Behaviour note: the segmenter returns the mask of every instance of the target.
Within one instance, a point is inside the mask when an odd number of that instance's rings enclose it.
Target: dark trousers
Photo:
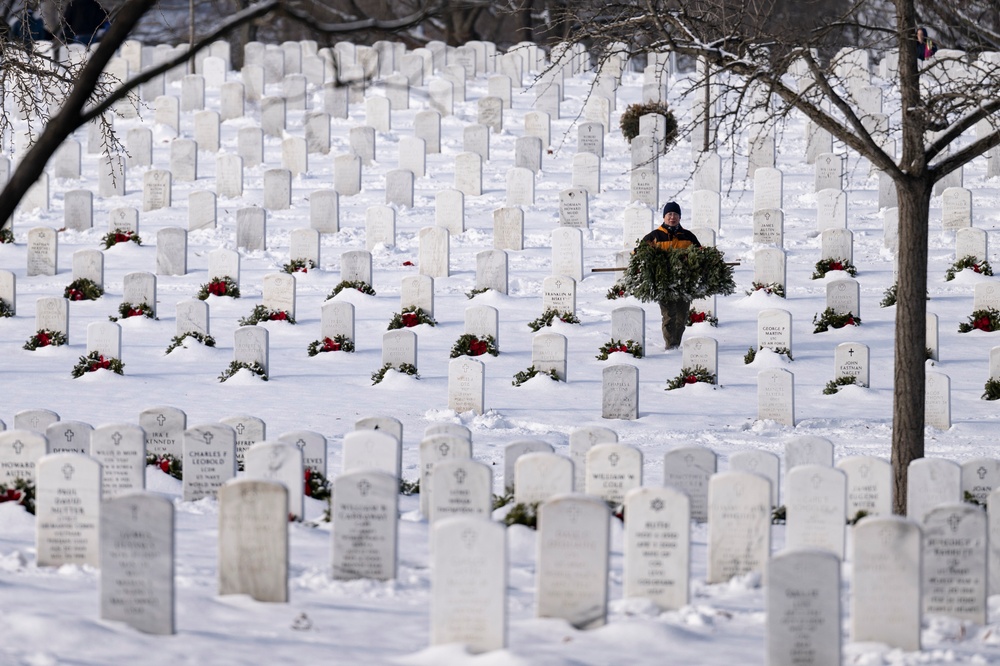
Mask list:
[[[690,302],[678,300],[659,302],[662,320],[661,329],[666,349],[679,347],[681,340],[688,321],[690,306]]]

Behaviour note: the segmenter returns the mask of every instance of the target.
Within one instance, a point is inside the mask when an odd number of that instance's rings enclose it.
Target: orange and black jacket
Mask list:
[[[655,229],[643,238],[643,242],[651,245],[660,250],[675,249],[682,249],[692,246],[701,247],[700,243],[695,235],[690,231],[683,228],[679,225],[675,227],[669,227],[664,224]]]

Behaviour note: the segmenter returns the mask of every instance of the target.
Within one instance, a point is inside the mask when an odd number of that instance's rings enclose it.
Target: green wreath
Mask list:
[[[714,247],[690,247],[682,249],[660,250],[650,245],[639,243],[620,283],[626,292],[644,302],[690,301],[716,295],[729,295],[735,292],[736,287],[733,275],[733,267],[726,264],[723,253]]]

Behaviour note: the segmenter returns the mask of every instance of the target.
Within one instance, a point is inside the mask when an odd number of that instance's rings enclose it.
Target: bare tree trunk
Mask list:
[[[910,462],[924,456],[925,359],[926,355],[926,309],[929,207],[932,188],[931,179],[927,177],[897,184],[899,223],[898,279],[895,330],[893,427],[892,436],[892,464],[894,483],[894,514],[906,515],[907,473]]]

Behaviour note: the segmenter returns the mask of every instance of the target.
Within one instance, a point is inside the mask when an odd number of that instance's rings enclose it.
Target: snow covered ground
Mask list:
[[[64,419],[91,423],[136,422],[142,409],[167,404],[187,411],[189,427],[247,413],[264,419],[270,439],[292,429],[315,429],[328,437],[330,476],[341,469],[340,440],[360,417],[388,414],[404,422],[403,477],[417,479],[417,445],[427,425],[455,421],[472,429],[475,459],[493,465],[499,491],[504,445],[516,439],[541,438],[566,455],[570,430],[583,425],[606,425],[643,452],[645,484],[661,484],[663,453],[679,445],[707,445],[719,454],[721,471],[732,453],[755,447],[780,454],[791,435],[819,435],[834,441],[837,458],[860,454],[890,457],[894,309],[877,305],[892,282],[892,254],[884,248],[876,185],[867,163],[851,156],[848,163],[849,217],[862,300],[863,326],[813,334],[811,319],[825,308],[825,281],[809,279],[820,252],[812,167],[805,163],[804,121],[795,117],[777,143],[777,166],[784,171],[785,248],[788,253],[788,298],[743,293],[753,280],[752,182],[744,179],[745,156],[729,171],[733,146],[723,146],[722,230],[717,244],[737,267],[738,293],[718,300],[719,328],[697,323],[687,334],[712,335],[719,343],[720,386],[696,385],[665,393],[664,385],[680,371],[680,351],[663,352],[656,304],[645,304],[647,357],[594,358],[610,335],[611,310],[637,301],[604,299],[614,274],[589,274],[578,286],[578,326],[557,322],[552,329],[569,337],[568,383],[537,378],[518,388],[511,385],[513,375],[531,365],[529,321],[542,314],[541,282],[550,272],[550,232],[558,225],[558,193],[569,186],[577,118],[593,75],[568,80],[562,119],[552,121],[552,149],[536,182],[536,204],[525,209],[525,250],[510,253],[510,293],[465,297],[475,284],[475,253],[492,247],[492,211],[504,204],[505,177],[535,93],[516,93],[502,133],[492,135],[482,197],[466,197],[466,232],[451,239],[451,277],[435,279],[437,327],[419,326],[419,378],[395,374],[373,387],[369,375],[381,366],[381,336],[399,305],[400,279],[416,273],[417,231],[434,223],[434,194],[452,184],[464,126],[476,120],[476,100],[487,93],[485,77],[468,83],[468,100],[442,121],[442,154],[427,157],[428,176],[417,180],[415,207],[397,211],[397,245],[374,250],[374,296],[342,292],[357,308],[357,352],[306,356],[306,346],[319,337],[320,306],[339,280],[340,252],[364,248],[364,210],[384,202],[385,172],[396,167],[399,137],[411,135],[415,112],[426,107],[426,95],[413,90],[410,109],[393,113],[393,131],[377,136],[377,164],[364,170],[362,195],[341,198],[341,232],[323,237],[321,269],[298,275],[298,324],[270,321],[270,382],[239,378],[221,385],[217,378],[231,361],[236,322],[260,302],[262,278],[288,262],[289,231],[308,226],[309,194],[332,186],[332,155],[347,152],[349,128],[364,123],[364,105],[352,106],[350,120],[334,120],[331,156],[311,155],[308,174],[294,180],[293,209],[268,213],[268,250],[243,254],[241,299],[209,298],[215,349],[196,346],[163,354],[175,331],[174,305],[206,283],[209,251],[235,247],[236,209],[262,203],[262,171],[280,165],[280,142],[267,139],[266,166],[246,170],[245,197],[218,200],[219,228],[189,233],[189,274],[158,277],[159,320],[122,320],[124,377],[104,371],[73,380],[69,370],[85,351],[86,325],[116,313],[126,272],[155,270],[155,233],[166,226],[187,227],[187,196],[198,189],[214,190],[214,156],[201,153],[197,183],[173,183],[173,208],[140,214],[141,247],[126,243],[105,251],[106,295],[98,301],[71,303],[71,345],[28,352],[20,347],[34,332],[35,299],[60,295],[71,279],[71,252],[99,246],[111,208],[142,205],[142,169],[129,170],[125,198],[95,199],[94,229],[59,232],[60,272],[54,277],[26,277],[26,234],[34,226],[62,227],[62,194],[71,189],[97,189],[99,158],[85,154],[82,181],[53,181],[51,210],[17,215],[14,245],[0,245],[0,267],[17,273],[18,317],[0,320],[1,418],[11,427],[15,412],[31,408],[53,409]],[[216,595],[217,503],[211,500],[180,502],[180,483],[150,467],[146,487],[173,497],[177,510],[177,636],[155,638],[98,618],[98,570],[76,567],[40,568],[35,565],[34,518],[10,503],[0,506],[0,664],[245,664],[273,658],[295,663],[378,664],[760,664],[764,662],[765,598],[755,575],[718,585],[705,585],[706,527],[693,525],[691,605],[662,614],[646,601],[622,598],[621,525],[613,525],[609,624],[599,630],[577,631],[561,620],[534,618],[535,533],[520,526],[509,529],[509,649],[472,658],[458,645],[429,648],[428,524],[418,516],[416,497],[401,497],[399,576],[394,582],[332,582],[329,526],[291,525],[290,603],[267,604]],[[959,335],[956,328],[972,312],[973,283],[990,278],[966,272],[947,284],[943,277],[954,258],[954,234],[940,231],[941,197],[934,198],[931,211],[929,309],[940,317],[941,359],[934,368],[951,376],[953,428],[926,431],[927,454],[957,461],[992,455],[1000,432],[996,403],[979,400],[988,371],[988,353],[1000,337],[978,331]],[[614,253],[622,248],[621,215],[629,200],[629,149],[616,126],[620,110],[641,98],[642,74],[626,73],[605,145],[602,194],[590,199],[591,230],[584,232],[586,268],[614,266]],[[931,616],[925,620],[922,653],[905,654],[874,644],[846,644],[845,664],[1000,663],[1000,629]],[[464,310],[470,303],[494,305],[500,312],[500,356],[480,358],[486,363],[486,414],[456,414],[447,408],[448,351],[463,331]],[[639,420],[606,422],[601,417],[601,369],[610,363],[632,363],[640,369]],[[756,421],[756,373],[774,365],[795,373],[796,427]],[[767,306],[788,309],[794,317],[794,362],[766,353],[744,366],[743,355],[756,341],[756,314]],[[871,388],[847,387],[835,396],[821,394],[833,374],[833,349],[848,340],[871,347]],[[1000,182],[986,180],[985,160],[977,159],[965,171],[965,186],[973,191],[975,226],[993,232],[1000,224]],[[690,213],[691,146],[683,141],[659,161],[661,202],[675,198]],[[236,153],[236,129],[259,122],[259,109],[248,105],[248,118],[223,123],[223,152]],[[117,122],[122,134],[141,122],[165,139],[149,111],[139,120]],[[167,169],[170,149],[163,139],[154,148],[154,165]],[[302,112],[289,112],[289,133],[301,134]],[[847,613],[851,565],[846,563],[842,605]],[[321,516],[324,505],[307,499],[309,518]],[[192,114],[182,115],[182,135],[192,137]],[[774,549],[783,546],[783,526],[774,527]],[[990,619],[997,623],[1000,599],[992,598]],[[208,90],[209,106],[218,105],[218,91]]]

